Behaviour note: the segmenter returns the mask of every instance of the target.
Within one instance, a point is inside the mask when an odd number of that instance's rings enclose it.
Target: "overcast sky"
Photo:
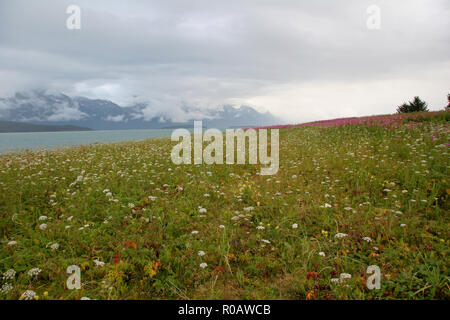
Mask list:
[[[394,113],[396,106],[418,95],[429,103],[431,110],[441,110],[446,104],[446,96],[450,91],[450,0],[306,0],[225,0],[158,0],[152,1],[52,0],[0,0],[0,96],[6,96],[18,91],[40,89],[93,98],[106,98],[123,105],[147,101],[155,112],[173,112],[183,105],[201,108],[213,108],[226,104],[251,106],[261,111],[269,111],[289,123],[348,116]],[[81,8],[81,30],[70,30],[66,28],[67,8],[72,3]],[[367,29],[367,7],[377,5],[381,10],[381,30]]]

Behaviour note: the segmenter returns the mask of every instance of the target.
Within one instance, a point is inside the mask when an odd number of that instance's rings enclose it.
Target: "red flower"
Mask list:
[[[116,254],[114,259],[114,263],[117,264],[118,263],[120,259],[121,253],[120,252]]]
[[[318,274],[317,272],[308,272],[307,275],[307,280],[311,279],[312,278],[313,280],[317,280]]]

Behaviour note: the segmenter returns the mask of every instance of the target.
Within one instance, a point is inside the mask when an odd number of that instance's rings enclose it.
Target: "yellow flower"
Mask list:
[[[84,262],[82,263],[81,264],[81,270],[84,271],[88,266],[89,268],[89,262]]]
[[[158,261],[150,261],[144,268],[144,272],[151,278],[156,275],[158,269],[161,265],[162,264]]]

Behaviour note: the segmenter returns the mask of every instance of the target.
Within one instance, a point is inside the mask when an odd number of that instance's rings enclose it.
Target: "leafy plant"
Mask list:
[[[411,101],[407,104],[408,103],[403,103],[402,105],[397,108],[397,112],[400,113],[422,112],[426,112],[429,111],[428,106],[426,102],[421,100],[417,95],[411,103]]]

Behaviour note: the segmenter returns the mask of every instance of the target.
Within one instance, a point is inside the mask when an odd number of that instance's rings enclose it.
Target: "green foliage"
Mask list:
[[[96,299],[449,299],[450,221],[448,147],[449,139],[448,112],[391,127],[352,125],[336,127],[300,127],[280,130],[280,170],[275,176],[260,176],[258,166],[242,165],[173,165],[169,154],[175,143],[165,139],[84,146],[49,151],[0,154],[0,299],[18,299],[27,290],[33,290],[42,299],[79,299],[84,296]],[[368,290],[365,284],[369,265],[378,265],[382,271],[381,290]],[[66,268],[71,265],[81,266],[81,290],[68,290]],[[353,277],[342,282],[331,281],[343,272]],[[12,278],[4,279],[3,274],[12,268],[17,272]],[[40,267],[41,273],[31,277],[27,271]],[[336,233],[345,233],[346,237],[336,238]]]
[[[406,103],[403,104],[397,108],[397,112],[400,113],[404,113],[421,112],[425,112],[429,111],[427,103],[423,101],[422,101],[417,95],[411,103],[411,100],[408,104]]]

